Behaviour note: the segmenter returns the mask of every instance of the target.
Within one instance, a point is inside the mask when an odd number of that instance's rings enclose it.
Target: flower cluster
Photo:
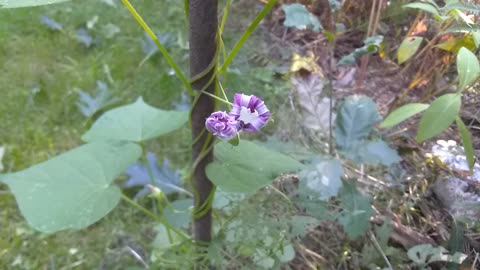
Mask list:
[[[227,113],[223,111],[218,111],[211,114],[206,120],[206,127],[208,131],[212,132],[212,134],[223,140],[229,140],[234,138],[240,131],[251,132],[256,132],[261,128],[266,125],[270,117],[270,113],[263,100],[253,95],[237,94],[234,95],[234,100],[231,112]]]

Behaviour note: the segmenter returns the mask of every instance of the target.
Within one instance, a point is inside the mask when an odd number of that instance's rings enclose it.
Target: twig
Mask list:
[[[303,245],[299,244],[298,247],[299,247],[308,254],[324,262],[328,262],[327,261],[324,257],[313,251],[309,249]]]
[[[383,251],[374,234],[370,231],[368,233],[374,245],[379,252],[383,258],[385,262],[390,270],[393,270],[393,268],[386,255]]]

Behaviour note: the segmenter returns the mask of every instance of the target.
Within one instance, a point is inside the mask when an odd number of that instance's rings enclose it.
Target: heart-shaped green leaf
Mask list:
[[[445,94],[434,101],[424,113],[420,121],[416,138],[417,142],[421,142],[433,137],[437,135],[450,126],[456,118],[459,112],[461,105],[461,96],[458,94]]]
[[[216,160],[207,166],[207,175],[211,181],[225,191],[230,192],[253,193],[259,189],[271,183],[279,174],[298,170],[304,167],[304,165],[293,159],[283,154],[265,148],[252,142],[242,140],[238,146],[233,146],[226,142],[218,143],[215,147],[215,154]]]
[[[0,7],[5,8],[12,8],[27,7],[45,5],[59,3],[68,1],[70,0],[0,0]]]
[[[346,149],[350,147],[356,142],[366,138],[370,133],[375,122],[381,119],[377,111],[377,106],[370,98],[363,96],[351,96],[346,98],[346,99],[340,108],[336,120],[336,127],[335,131],[336,135],[336,142],[339,147],[343,149]]]
[[[139,142],[154,138],[171,132],[183,126],[188,120],[188,111],[166,111],[155,108],[145,103],[141,96],[135,103],[117,108],[104,113],[83,136],[82,139],[87,142],[107,140],[121,140]]]
[[[81,146],[47,161],[13,174],[2,175],[0,179],[9,186],[15,196],[21,212],[32,227],[43,232],[50,233],[66,229],[81,229],[99,220],[112,210],[117,204],[120,198],[120,189],[112,184],[113,180],[140,157],[141,149],[137,144],[126,142],[96,142]]]
[[[476,55],[469,50],[464,47],[462,47],[459,51],[457,55],[457,69],[459,81],[458,91],[462,91],[468,86],[474,83],[478,78],[480,74],[480,65],[476,56]]]
[[[380,125],[381,128],[387,128],[392,127],[415,115],[416,114],[421,112],[425,110],[430,106],[426,104],[416,103],[410,103],[412,104],[407,104],[400,107],[396,109],[385,118]]]

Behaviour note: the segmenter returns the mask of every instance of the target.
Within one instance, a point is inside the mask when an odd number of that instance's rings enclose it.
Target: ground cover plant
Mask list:
[[[476,15],[480,9],[474,2],[356,1],[194,1],[123,1],[0,0],[0,38],[3,57],[1,81],[6,102],[1,107],[0,153],[1,213],[0,265],[7,269],[208,269],[473,269],[477,266],[476,201],[442,201],[441,186],[447,193],[460,192],[449,188],[453,180],[466,193],[476,195],[475,135],[476,113],[464,115],[474,96],[480,69],[477,58]],[[452,141],[439,141],[441,155],[427,142],[433,138],[456,139],[463,148]],[[469,209],[461,214],[449,204]],[[423,113],[418,124],[412,117]],[[457,169],[451,159],[461,163]],[[454,158],[443,158],[453,152]]]

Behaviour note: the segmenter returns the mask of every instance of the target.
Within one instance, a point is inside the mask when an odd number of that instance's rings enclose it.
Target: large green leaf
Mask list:
[[[25,7],[36,6],[52,4],[64,2],[69,1],[70,0],[0,0],[0,7],[5,8],[14,8]]]
[[[358,164],[373,164],[371,165],[381,164],[387,166],[389,166],[402,160],[394,149],[390,148],[388,144],[382,140],[377,140],[375,141],[360,141],[351,147],[341,152],[349,159],[353,161]]]
[[[336,142],[338,146],[344,149],[351,147],[355,142],[366,138],[372,130],[373,124],[381,119],[377,111],[377,106],[370,98],[363,96],[351,96],[346,98],[346,99],[339,110],[336,120],[336,127],[335,131],[336,135]]]
[[[458,91],[462,91],[468,86],[475,82],[478,78],[480,74],[480,65],[476,56],[476,55],[469,50],[464,47],[462,47],[459,51],[457,55],[457,69],[459,81]]]
[[[328,159],[316,158],[308,168],[302,171],[299,175],[300,180],[312,191],[316,191],[320,200],[327,200],[334,196],[336,196],[342,186],[342,182],[341,178],[343,174],[343,170],[342,165],[338,159]]]
[[[216,160],[207,166],[207,175],[212,182],[226,192],[230,192],[253,193],[259,189],[271,183],[279,174],[302,169],[304,165],[293,159],[285,155],[265,148],[252,142],[242,140],[238,146],[233,146],[226,142],[221,142],[216,145],[214,152]]]
[[[426,104],[416,103],[410,103],[412,104],[407,104],[400,107],[395,110],[391,113],[384,119],[380,125],[381,128],[387,128],[392,127],[415,115],[416,114],[421,112],[425,110],[430,106]]]
[[[155,108],[145,103],[141,96],[135,103],[110,110],[101,116],[93,125],[89,131],[83,135],[82,139],[88,142],[106,140],[122,140],[140,142],[157,137],[175,130],[183,126],[188,121],[188,112],[180,111],[166,111]]]
[[[472,172],[474,164],[475,161],[474,156],[474,152],[471,135],[468,129],[465,125],[464,123],[459,116],[457,116],[456,121],[457,126],[460,134],[461,136],[462,142],[467,160],[469,167],[469,168]]]
[[[420,37],[408,37],[403,40],[397,52],[397,59],[399,64],[403,63],[412,57],[417,51],[421,44],[424,38]]]
[[[341,224],[348,235],[353,240],[364,234],[370,227],[370,217],[375,214],[371,206],[371,199],[370,197],[359,192],[354,184],[346,181],[344,183],[339,197],[343,211],[337,221]]]
[[[437,135],[450,126],[456,118],[459,112],[461,105],[461,96],[458,94],[445,94],[434,101],[424,113],[420,121],[416,138],[417,142],[421,142],[433,137]]]
[[[283,4],[282,7],[285,13],[285,17],[284,26],[290,27],[294,27],[301,30],[312,29],[317,33],[322,27],[318,18],[307,10],[304,5],[296,3],[293,4]]]
[[[124,142],[96,142],[81,146],[52,159],[19,172],[2,176],[3,181],[9,186],[15,196],[21,212],[31,226],[40,231],[49,233],[67,229],[81,229],[99,220],[115,207],[120,198],[120,189],[112,184],[113,180],[140,157],[141,153],[140,147],[134,143]]]

